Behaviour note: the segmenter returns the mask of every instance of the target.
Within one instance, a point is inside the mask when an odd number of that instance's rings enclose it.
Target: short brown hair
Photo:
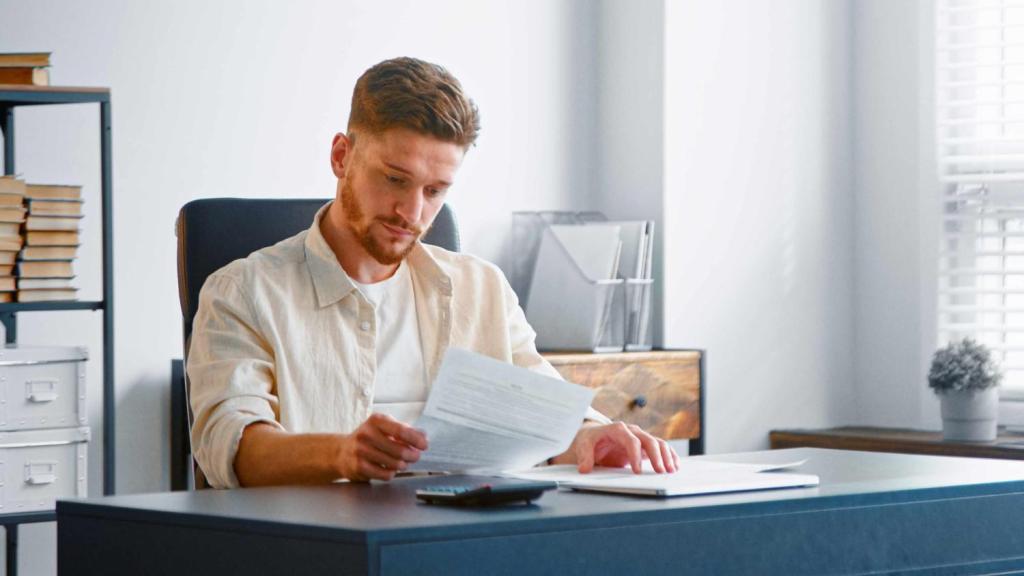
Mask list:
[[[391,128],[401,127],[467,148],[475,142],[480,128],[478,109],[473,101],[464,95],[460,82],[441,66],[407,56],[384,61],[367,70],[358,80],[354,90],[348,127],[350,136],[361,130],[377,134]]]

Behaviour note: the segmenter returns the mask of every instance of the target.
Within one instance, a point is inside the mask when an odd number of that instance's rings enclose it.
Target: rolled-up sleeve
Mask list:
[[[251,302],[236,278],[215,273],[207,281],[201,291],[197,314],[194,319],[187,368],[190,383],[189,398],[194,418],[191,430],[192,451],[210,486],[225,488],[240,485],[234,470],[234,461],[245,426],[262,421],[281,427],[278,421],[279,407],[275,389],[273,351],[259,331],[259,322]]]

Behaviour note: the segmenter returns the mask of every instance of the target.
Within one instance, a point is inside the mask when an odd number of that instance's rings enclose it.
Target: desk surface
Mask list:
[[[678,570],[678,556],[672,548],[660,553],[650,548],[663,544],[696,546],[690,562],[709,569],[742,572],[753,568],[811,573],[846,565],[850,574],[888,568],[917,569],[935,562],[951,566],[963,561],[990,569],[1024,565],[1024,536],[1019,536],[1024,510],[1024,462],[856,452],[803,448],[706,457],[715,460],[778,462],[809,458],[801,470],[821,476],[820,487],[666,499],[560,492],[547,494],[533,505],[490,509],[454,509],[416,503],[413,490],[426,484],[451,482],[442,477],[409,478],[383,483],[128,495],[58,502],[60,574],[85,573],[71,567],[104,561],[98,556],[113,538],[142,537],[145,527],[158,525],[183,529],[183,535],[156,540],[160,565],[172,572],[170,547],[177,538],[210,544],[209,534],[247,534],[264,539],[304,540],[304,558],[317,556],[307,549],[310,542],[333,542],[330,552],[353,573],[450,572],[457,556],[467,574],[512,565],[515,572],[567,566],[581,570],[643,562],[653,572]],[[936,525],[956,526],[956,538],[934,535]],[[969,536],[973,525],[984,528],[977,539]],[[600,563],[586,564],[589,554],[597,554]],[[338,564],[324,559],[325,573]],[[130,570],[152,569],[136,562]],[[126,562],[123,549],[112,557]],[[549,548],[548,565],[539,563]],[[230,554],[218,543],[218,555]],[[276,543],[278,553],[288,549]],[[524,559],[526,549],[536,552]],[[268,566],[264,559],[253,566]]]

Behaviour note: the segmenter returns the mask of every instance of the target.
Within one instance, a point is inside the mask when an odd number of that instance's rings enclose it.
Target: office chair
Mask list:
[[[198,306],[200,290],[209,275],[229,263],[309,228],[316,211],[326,203],[326,199],[253,199],[220,198],[195,200],[184,205],[179,213],[176,226],[178,242],[177,258],[179,298],[182,311],[185,361],[188,353],[193,321]],[[190,450],[189,427],[192,415],[188,402],[188,383],[182,360],[173,360],[171,390],[171,490],[182,490],[197,487],[195,464]],[[459,251],[460,241],[454,214],[446,204],[438,214],[433,225],[423,238],[423,242],[454,251]]]

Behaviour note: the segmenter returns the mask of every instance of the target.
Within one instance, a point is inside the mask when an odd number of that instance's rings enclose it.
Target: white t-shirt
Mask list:
[[[407,264],[403,259],[393,276],[379,283],[365,284],[353,281],[362,294],[373,304],[375,310],[377,365],[372,412],[388,414],[397,420],[410,424],[414,423],[422,412],[429,392],[416,312],[413,283]]]

